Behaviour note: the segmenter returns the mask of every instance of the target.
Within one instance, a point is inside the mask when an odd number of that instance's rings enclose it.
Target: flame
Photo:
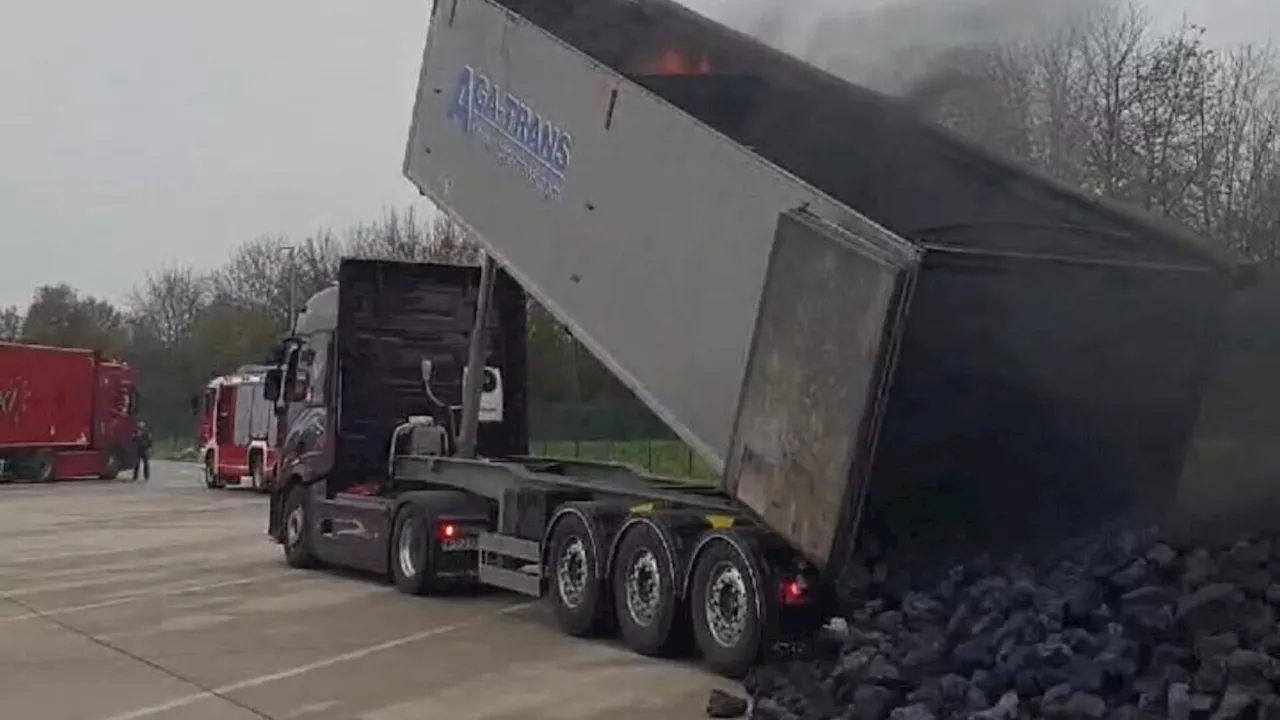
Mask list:
[[[662,75],[705,75],[711,72],[709,61],[704,55],[695,63],[673,48],[669,48],[665,51],[657,62],[653,74]]]

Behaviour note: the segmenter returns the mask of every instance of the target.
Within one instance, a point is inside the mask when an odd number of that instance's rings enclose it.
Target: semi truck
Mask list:
[[[99,478],[112,479],[136,463],[133,439],[138,398],[132,367],[91,350],[8,343],[0,343],[0,478],[44,482],[60,479]]]
[[[772,640],[810,631],[832,614],[847,574],[866,553],[924,574],[978,551],[1035,553],[1125,513],[1158,511],[1170,500],[1195,420],[1225,301],[1248,273],[1242,260],[1175,225],[1069,188],[954,137],[892,100],[834,77],[665,0],[437,0],[433,5],[403,169],[414,186],[478,240],[485,252],[479,269],[344,260],[337,285],[310,299],[295,335],[280,345],[263,391],[278,403],[285,427],[268,528],[293,566],[333,563],[386,574],[403,591],[422,595],[454,585],[487,585],[547,598],[562,629],[575,635],[615,632],[637,652],[659,656],[692,645],[717,672],[740,677]],[[525,296],[544,307],[720,475],[715,486],[694,485],[616,465],[526,456]],[[483,377],[503,378],[502,415],[480,422]]]
[[[211,379],[195,403],[200,419],[198,443],[206,488],[218,489],[234,486],[246,486],[255,491],[265,492],[275,473],[277,421],[272,404],[263,395],[263,382],[266,365],[246,365],[229,374]]]

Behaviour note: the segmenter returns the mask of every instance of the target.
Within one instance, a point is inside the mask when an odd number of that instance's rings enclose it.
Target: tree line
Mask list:
[[[170,265],[148,272],[119,306],[62,284],[38,287],[27,308],[9,307],[0,310],[0,340],[66,347],[92,348],[130,363],[137,370],[143,417],[150,422],[157,436],[181,440],[192,438],[196,423],[188,401],[210,378],[265,359],[268,349],[289,331],[291,301],[298,308],[313,294],[335,282],[343,256],[475,265],[480,251],[456,225],[438,216],[426,219],[411,207],[386,210],[381,218],[338,230],[324,229],[297,240],[279,236],[259,236],[235,248],[223,266],[206,272],[184,265]],[[577,426],[605,424],[597,433],[665,437],[663,429],[617,380],[576,343],[538,306],[531,302],[528,315],[529,381],[535,429],[550,439],[573,439]]]
[[[1206,44],[1204,28],[1188,24],[1162,31],[1130,0],[1100,0],[1057,27],[952,49],[903,80],[900,93],[919,111],[960,134],[1097,195],[1127,202],[1190,226],[1205,236],[1274,268],[1280,260],[1280,66],[1270,47],[1244,46],[1222,49]],[[457,227],[442,219],[423,219],[413,208],[387,211],[381,218],[340,230],[324,229],[302,238],[257,237],[236,248],[222,267],[209,272],[174,264],[149,273],[119,306],[62,285],[39,287],[29,307],[0,309],[0,339],[96,348],[127,359],[137,367],[150,419],[161,432],[188,434],[192,424],[185,400],[209,378],[258,359],[288,326],[291,273],[298,303],[335,280],[339,259],[344,255],[461,263],[474,262],[478,250]],[[569,338],[543,310],[532,305],[529,324],[531,401],[544,407],[605,406],[609,415],[543,417],[549,435],[565,435],[564,425],[593,430],[604,437],[663,432],[660,427],[592,356]],[[1261,326],[1271,315],[1258,309],[1280,306],[1280,292],[1251,301],[1248,329],[1253,349],[1263,344],[1280,354],[1280,325]]]

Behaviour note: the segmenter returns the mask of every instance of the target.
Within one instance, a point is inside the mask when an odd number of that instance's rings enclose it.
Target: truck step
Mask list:
[[[505,589],[533,597],[540,597],[542,593],[542,587],[540,573],[534,565],[534,572],[528,572],[524,570],[514,570],[481,563],[479,567],[479,579],[485,584]]]
[[[491,552],[507,557],[536,563],[541,562],[541,546],[539,542],[513,536],[494,533],[481,533],[478,538],[478,548],[482,553]]]
[[[497,533],[482,533],[478,536],[479,564],[479,578],[484,583],[538,598],[542,593],[541,550],[539,542]]]

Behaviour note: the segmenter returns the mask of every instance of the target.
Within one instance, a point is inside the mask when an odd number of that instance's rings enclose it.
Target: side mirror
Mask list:
[[[266,370],[263,385],[263,395],[265,399],[273,403],[280,400],[283,383],[283,372],[279,367]]]
[[[201,399],[199,395],[192,395],[189,400],[191,413],[194,415],[200,414]]]

